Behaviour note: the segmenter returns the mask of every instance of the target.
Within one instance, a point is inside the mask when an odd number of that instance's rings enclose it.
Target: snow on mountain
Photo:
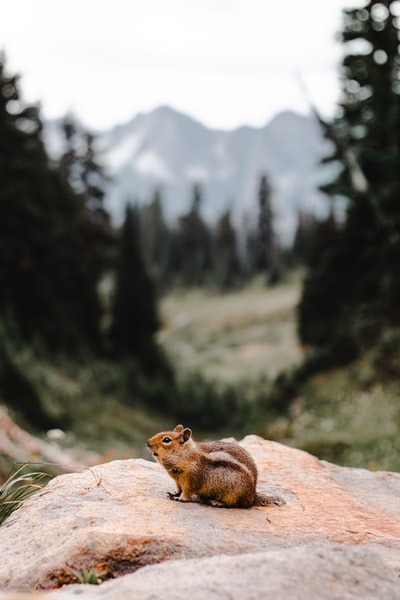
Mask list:
[[[316,119],[289,112],[282,112],[262,128],[243,127],[230,131],[209,129],[193,119],[168,107],[160,107],[149,113],[137,115],[130,121],[101,134],[102,161],[112,179],[109,185],[106,203],[116,223],[121,222],[126,202],[149,202],[156,190],[160,190],[166,217],[172,220],[187,210],[191,203],[193,183],[201,184],[204,217],[212,223],[229,207],[237,223],[242,222],[245,213],[256,215],[258,185],[261,175],[267,175],[273,188],[273,201],[278,231],[283,241],[289,241],[293,235],[299,209],[306,209],[319,214],[327,211],[327,201],[318,189],[321,178],[320,160],[329,150]],[[56,147],[53,134],[47,136]]]
[[[116,173],[128,163],[140,145],[141,139],[139,135],[131,135],[113,146],[109,146],[107,153],[107,164],[110,170],[114,173]]]

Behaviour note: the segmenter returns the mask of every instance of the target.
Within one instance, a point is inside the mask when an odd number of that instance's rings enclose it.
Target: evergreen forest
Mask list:
[[[43,123],[39,106],[27,105],[21,96],[19,76],[8,71],[5,53],[0,59],[0,401],[19,425],[45,439],[47,431],[63,431],[65,447],[95,448],[104,459],[142,452],[143,440],[156,430],[183,421],[201,434],[212,436],[255,433],[305,448],[323,458],[350,465],[400,469],[400,448],[395,429],[400,425],[400,44],[400,22],[399,1],[370,1],[361,7],[344,10],[341,35],[344,56],[340,71],[342,91],[335,118],[328,122],[311,106],[332,151],[323,161],[331,166],[332,179],[323,183],[329,217],[320,221],[313,214],[300,213],[292,247],[282,247],[277,234],[273,205],[274,187],[269,173],[260,174],[254,211],[246,228],[238,228],[228,208],[212,225],[202,215],[203,190],[200,184],[194,183],[186,212],[173,223],[166,221],[160,189],[146,204],[127,202],[122,226],[115,225],[106,209],[105,192],[108,177],[96,146],[96,136],[69,114],[62,122],[63,153],[57,161],[49,156],[43,142]],[[264,303],[292,284],[300,291],[294,317],[301,358],[271,376],[267,368],[256,378],[214,380],[199,368],[187,368],[170,353],[161,335],[165,327],[161,308],[172,296],[182,303],[194,292],[219,300],[257,288]],[[0,474],[6,473],[11,461],[0,449]],[[207,342],[208,360],[212,361],[212,340]],[[340,219],[337,205],[347,207]]]

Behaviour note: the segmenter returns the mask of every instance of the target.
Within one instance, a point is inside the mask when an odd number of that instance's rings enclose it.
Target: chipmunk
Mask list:
[[[148,440],[147,445],[150,451],[158,462],[162,465],[177,484],[177,493],[168,493],[170,499],[182,502],[199,502],[206,503],[212,506],[231,508],[249,508],[253,506],[282,505],[286,502],[278,496],[267,496],[257,493],[256,488],[258,474],[256,465],[250,454],[236,442],[218,441],[197,443],[193,440],[191,429],[178,425],[172,431],[160,432]]]

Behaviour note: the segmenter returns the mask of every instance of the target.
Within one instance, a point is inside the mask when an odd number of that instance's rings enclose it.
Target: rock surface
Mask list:
[[[171,561],[163,564],[146,567],[136,573],[96,586],[71,586],[59,592],[49,595],[48,600],[102,599],[106,600],[172,598],[176,600],[220,600],[225,597],[234,600],[241,600],[274,598],[296,600],[331,599],[342,600],[351,599],[398,600],[400,588],[399,577],[387,563],[381,553],[373,549],[350,545],[332,547],[314,543],[313,545],[268,552],[246,554],[238,556],[223,556],[183,561]]]
[[[253,455],[259,469],[259,489],[266,493],[281,495],[288,503],[281,507],[255,507],[249,510],[215,508],[203,505],[171,502],[165,494],[174,490],[174,483],[158,464],[140,459],[112,462],[54,478],[43,491],[30,499],[4,523],[0,531],[0,591],[46,590],[76,581],[72,569],[95,568],[106,578],[120,578],[97,586],[74,585],[49,594],[47,598],[90,598],[94,597],[151,599],[174,593],[174,599],[228,597],[234,599],[264,598],[266,589],[271,597],[288,598],[400,598],[400,474],[344,468],[321,461],[307,453],[249,435],[241,444]]]

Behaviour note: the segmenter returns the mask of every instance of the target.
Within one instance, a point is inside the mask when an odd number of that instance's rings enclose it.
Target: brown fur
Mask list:
[[[150,451],[175,481],[177,486],[177,493],[169,495],[171,499],[183,502],[196,501],[222,507],[229,507],[248,508],[254,505],[283,504],[283,500],[278,497],[267,497],[256,492],[257,478],[257,467],[251,455],[237,443],[220,441],[196,443],[192,438],[191,430],[178,424],[173,431],[160,432],[148,440],[147,444]]]

